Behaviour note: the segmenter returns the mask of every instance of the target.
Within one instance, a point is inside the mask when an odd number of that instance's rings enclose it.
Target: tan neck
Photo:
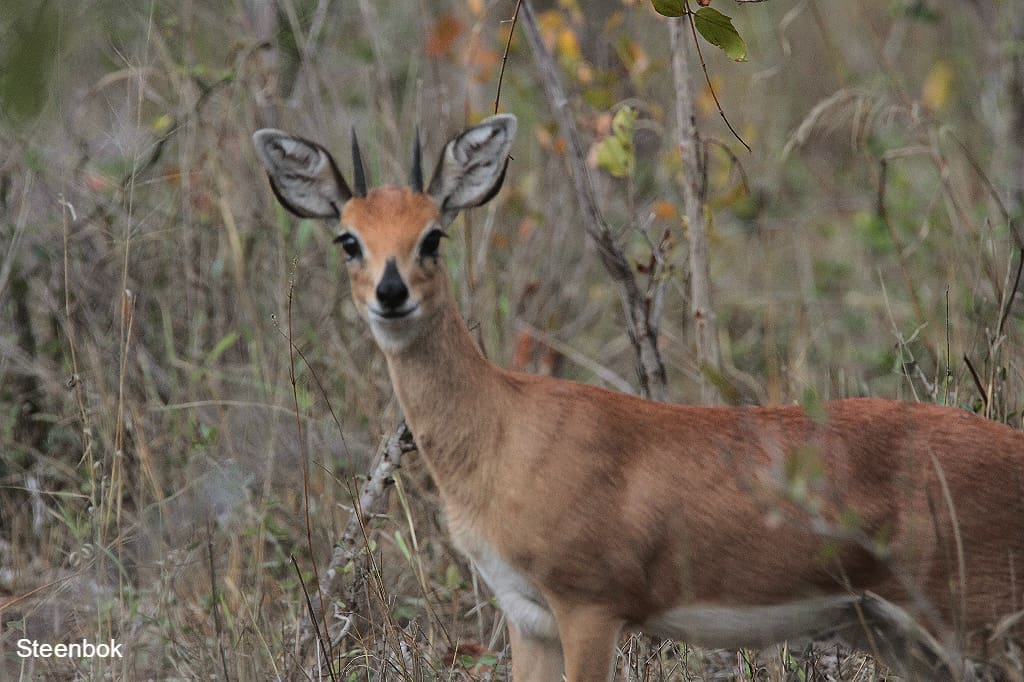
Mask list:
[[[499,369],[483,357],[455,305],[450,289],[446,286],[443,294],[447,299],[428,329],[420,338],[399,352],[385,353],[392,383],[409,426],[438,486],[445,497],[463,495],[475,487],[467,484],[467,478],[487,480],[487,462],[482,457],[497,444],[490,441],[501,431],[499,406],[503,403]]]

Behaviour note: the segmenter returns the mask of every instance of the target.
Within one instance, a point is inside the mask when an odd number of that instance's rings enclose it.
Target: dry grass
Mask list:
[[[0,608],[1,679],[302,679],[291,636],[306,607],[300,582],[314,586],[312,547],[321,570],[350,513],[352,492],[399,417],[381,358],[347,300],[343,263],[320,225],[287,217],[276,207],[250,150],[249,135],[268,119],[342,151],[355,125],[376,181],[402,181],[414,123],[422,123],[429,163],[449,134],[490,109],[512,3],[494,3],[475,15],[476,3],[331,3],[282,1],[274,53],[261,46],[247,3],[114,3],[94,0],[18,10],[58,36],[37,86],[48,94],[39,112],[21,113],[10,90],[0,128]],[[745,196],[726,156],[711,149],[712,277],[733,396],[765,403],[866,394],[960,404],[1019,426],[1022,401],[1020,311],[1012,294],[1016,251],[989,184],[1002,188],[993,122],[968,105],[998,92],[974,17],[949,14],[934,25],[898,18],[881,30],[888,3],[867,1],[819,17],[808,5],[767,4],[736,13],[754,62],[741,67],[712,57],[724,106],[755,150],[740,156],[754,193]],[[465,218],[446,251],[458,298],[492,359],[615,387],[634,378],[617,297],[581,231],[566,167],[524,44],[513,42],[501,102],[520,117],[520,133],[505,189],[495,205]],[[434,489],[416,455],[408,457],[389,511],[366,529],[364,612],[334,649],[339,679],[507,679],[508,655],[501,617],[483,584],[447,541]],[[637,175],[630,184],[600,176],[602,205],[635,262],[648,259],[650,235],[671,229],[676,245],[661,340],[674,401],[691,402],[697,394],[685,290],[685,241],[678,220],[657,201],[678,204],[670,137],[666,28],[645,9],[606,2],[548,13],[546,24],[578,94],[574,105],[588,140],[601,133],[610,104],[630,99],[643,113]],[[756,679],[763,680],[884,680],[871,659],[830,646],[749,652],[699,652],[680,644],[631,637],[624,640],[619,664],[626,680]],[[49,642],[114,639],[125,644],[125,659],[21,659],[14,648],[22,636]],[[946,54],[958,55],[946,101],[934,111],[920,108],[921,84]],[[708,109],[706,131],[737,150]],[[580,38],[579,56],[556,37],[559,29]],[[296,359],[293,396],[289,335],[307,362]],[[26,50],[0,18],[0,37]],[[307,675],[330,680],[327,668],[306,666]],[[885,205],[877,207],[884,158]]]

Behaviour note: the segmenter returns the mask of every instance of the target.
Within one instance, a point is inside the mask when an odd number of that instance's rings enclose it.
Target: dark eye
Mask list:
[[[345,252],[348,260],[362,257],[362,250],[358,239],[350,233],[346,232],[339,235],[333,240],[335,244],[340,244]]]
[[[438,229],[433,229],[425,235],[421,241],[419,255],[420,259],[431,258],[437,259],[438,255],[438,251],[441,239],[447,237],[445,233]]]

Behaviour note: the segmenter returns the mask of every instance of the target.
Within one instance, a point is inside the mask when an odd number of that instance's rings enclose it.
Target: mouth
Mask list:
[[[382,309],[371,306],[367,308],[369,316],[374,319],[392,321],[405,319],[413,317],[418,313],[420,308],[419,304],[414,304],[405,308],[393,309]]]

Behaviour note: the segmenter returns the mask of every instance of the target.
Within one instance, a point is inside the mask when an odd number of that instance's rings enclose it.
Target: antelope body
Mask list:
[[[851,399],[827,403],[813,416],[800,407],[690,407],[653,402],[574,382],[507,371],[488,362],[480,353],[457,309],[438,249],[445,230],[459,211],[486,202],[501,188],[516,118],[500,114],[468,129],[447,144],[428,188],[424,191],[417,138],[411,189],[386,186],[367,191],[354,137],[355,189],[351,189],[328,152],[315,143],[274,130],[258,130],[253,139],[279,201],[299,216],[339,219],[337,240],[347,252],[352,297],[383,352],[403,412],[440,491],[453,540],[473,561],[508,617],[515,680],[579,682],[612,678],[616,642],[625,627],[715,648],[761,646],[791,638],[840,636],[922,680],[960,676],[963,653],[984,653],[987,635],[1000,619],[1024,608],[1024,434],[958,409],[877,399]]]

